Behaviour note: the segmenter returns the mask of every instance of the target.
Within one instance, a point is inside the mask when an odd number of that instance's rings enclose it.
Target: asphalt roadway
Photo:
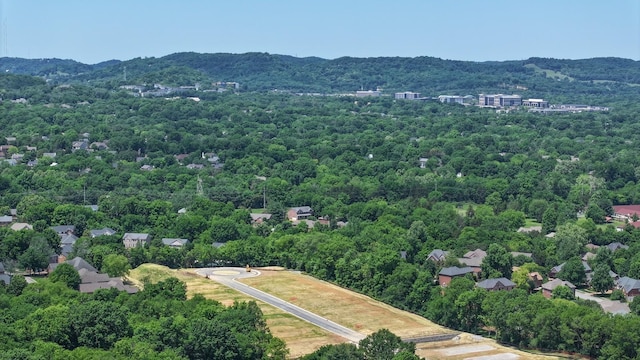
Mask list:
[[[239,282],[235,279],[259,276],[260,272],[253,269],[249,272],[242,268],[234,268],[227,267],[223,268],[203,268],[196,271],[199,275],[206,277],[238,291],[282,310],[321,328],[344,338],[356,344],[365,337],[365,335],[345,327],[274,296]]]

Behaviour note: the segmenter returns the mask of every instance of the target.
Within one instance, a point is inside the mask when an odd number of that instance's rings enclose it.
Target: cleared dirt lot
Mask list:
[[[387,328],[401,337],[414,337],[450,333],[454,331],[435,324],[419,316],[392,307],[362,295],[300,273],[273,268],[258,269],[262,275],[252,278],[242,279],[241,282],[287,301],[366,335],[383,328]],[[502,346],[491,340],[467,334],[462,334],[453,340],[431,343],[417,344],[417,354],[428,359],[477,360],[515,359],[528,360],[537,360],[558,359],[554,357],[531,354]],[[273,334],[286,342],[292,358],[312,352],[323,345],[345,342],[343,338],[338,337],[271,306],[258,302],[266,318],[267,323]],[[140,280],[148,275],[152,281],[158,281],[173,275],[186,283],[189,296],[198,293],[225,304],[232,304],[234,300],[243,301],[252,299],[244,295],[208,279],[195,274],[195,269],[173,270],[157,265],[145,264],[131,272],[130,278]]]

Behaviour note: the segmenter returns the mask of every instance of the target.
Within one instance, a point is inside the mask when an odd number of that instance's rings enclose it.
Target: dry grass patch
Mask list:
[[[261,276],[240,280],[246,284],[290,302],[298,306],[366,335],[370,334],[382,328],[386,328],[401,337],[410,337],[450,333],[452,331],[411,313],[397,309],[368,297],[300,273],[288,271],[263,271],[258,269],[262,272]]]
[[[346,340],[297,318],[276,308],[256,300],[263,313],[268,326],[273,335],[285,341],[290,352],[290,357],[296,358],[314,351],[324,345],[342,343]],[[198,293],[209,299],[215,300],[228,306],[235,301],[249,301],[255,299],[239,292],[196,274],[195,269],[173,270],[161,265],[151,264],[144,264],[129,272],[128,279],[140,287],[145,276],[153,283],[164,280],[169,277],[175,277],[187,284],[187,296],[190,297]]]

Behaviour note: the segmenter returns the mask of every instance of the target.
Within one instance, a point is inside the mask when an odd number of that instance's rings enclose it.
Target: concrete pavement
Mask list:
[[[591,300],[597,302],[603,309],[606,312],[614,314],[626,314],[630,313],[630,309],[627,303],[622,303],[619,301],[615,301],[595,296],[593,294],[585,292],[580,290],[576,290],[575,295],[579,298],[586,300]]]

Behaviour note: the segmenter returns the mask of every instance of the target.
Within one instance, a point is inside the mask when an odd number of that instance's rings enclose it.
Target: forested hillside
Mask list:
[[[8,73],[0,75],[0,152],[0,216],[18,212],[13,222],[28,222],[34,229],[15,231],[8,226],[0,227],[0,258],[9,273],[28,273],[47,268],[50,255],[64,251],[51,225],[75,225],[78,238],[67,257],[81,256],[98,269],[106,269],[115,255],[131,268],[150,261],[175,268],[224,264],[279,265],[302,271],[366,294],[457,329],[482,333],[521,347],[574,352],[605,359],[637,358],[640,340],[626,335],[640,332],[640,301],[631,302],[632,315],[607,315],[597,306],[562,293],[545,300],[511,264],[546,276],[554,265],[580,263],[587,247],[618,242],[629,247],[610,253],[604,248],[589,260],[592,266],[636,279],[640,277],[640,231],[630,224],[609,222],[613,204],[640,204],[640,162],[637,87],[624,84],[617,71],[610,71],[616,83],[547,78],[541,71],[546,68],[576,78],[588,76],[570,61],[532,60],[537,68],[523,66],[529,62],[483,63],[453,62],[430,58],[301,59],[263,54],[227,55],[176,54],[160,59],[136,59],[50,80]],[[220,316],[227,311],[201,299],[176,299],[179,310],[167,304],[147,315],[140,301],[151,295],[101,294],[70,301],[43,299],[40,291],[62,292],[46,281],[17,290],[4,289],[0,301],[5,316],[0,322],[7,331],[5,349],[28,359],[30,349],[51,348],[65,356],[89,347],[141,359],[138,350],[178,359],[200,329],[218,328],[215,319],[189,322],[201,305]],[[530,96],[547,96],[559,102],[591,102],[612,107],[609,111],[541,115],[517,109],[507,112],[431,101],[402,101],[387,97],[361,99],[345,96],[305,96],[261,91],[277,86],[299,91],[345,91],[376,86],[426,92],[451,90],[463,94],[500,88],[499,84],[528,86]],[[14,330],[24,323],[37,328],[43,312],[90,312],[92,308],[113,310],[128,327],[104,344],[84,343],[80,333],[59,332],[62,339]],[[470,279],[456,280],[444,291],[433,282],[442,266],[457,265],[457,258],[476,247],[489,252],[481,277],[502,276],[512,278],[520,288],[511,292],[486,293]],[[137,97],[117,87],[126,64],[129,84],[145,78],[162,82],[220,80],[241,82],[240,92],[207,92],[191,89],[176,97]],[[160,338],[164,315],[187,318],[181,328],[187,338],[170,349],[160,341],[134,347],[136,336]],[[311,206],[313,222],[292,223],[285,218],[289,207]],[[148,246],[124,249],[123,233],[149,233],[152,240]],[[453,257],[441,264],[426,259],[435,248],[449,251]],[[190,242],[179,249],[163,245],[162,238],[184,238]],[[253,223],[250,213],[270,213],[272,217],[260,225]],[[637,62],[611,61],[612,66],[627,67],[632,78]],[[92,237],[89,230],[112,228],[116,234]],[[524,225],[541,226],[536,232],[517,232]],[[532,257],[511,257],[509,252],[528,252]],[[249,323],[258,327],[256,335],[267,337],[258,322]],[[233,344],[242,355],[244,338]]]
[[[0,59],[0,71],[44,77],[59,84],[66,83],[88,82],[112,87],[128,84],[161,84],[174,86],[199,84],[205,88],[213,81],[232,81],[241,83],[243,91],[265,91],[274,89],[296,92],[336,93],[382,88],[389,92],[410,91],[422,92],[426,96],[436,96],[442,93],[464,95],[485,92],[521,93],[525,96],[549,97],[559,102],[566,101],[564,95],[570,93],[577,97],[574,101],[589,102],[595,96],[629,96],[638,94],[640,81],[640,62],[616,58],[600,58],[580,60],[565,60],[534,58],[526,60],[495,62],[478,62],[447,60],[429,57],[402,58],[398,57],[358,58],[345,57],[332,60],[317,58],[300,58],[262,53],[221,54],[177,53],[159,58],[138,58],[125,61],[110,61],[92,65],[87,65],[68,60],[51,59],[33,60],[6,58]]]

